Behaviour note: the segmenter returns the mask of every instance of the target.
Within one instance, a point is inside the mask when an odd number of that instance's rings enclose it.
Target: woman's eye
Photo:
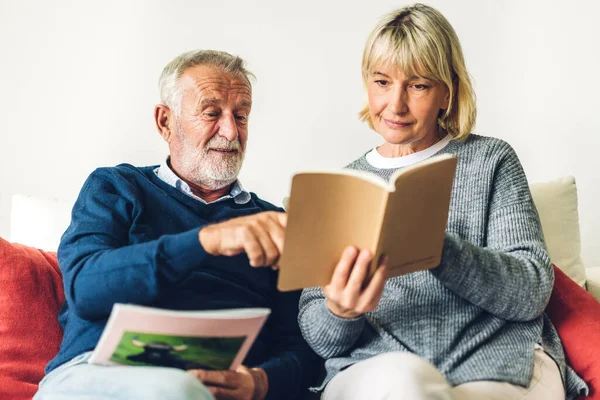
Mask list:
[[[375,83],[380,86],[386,86],[388,85],[388,81],[384,80],[375,80]]]
[[[413,87],[417,90],[424,90],[428,88],[430,86],[423,84],[414,84]]]

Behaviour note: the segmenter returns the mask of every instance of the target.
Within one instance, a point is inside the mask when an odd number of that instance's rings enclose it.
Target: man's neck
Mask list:
[[[179,177],[187,183],[193,193],[208,203],[209,203],[229,194],[233,185],[234,184],[227,185],[226,187],[219,189],[212,189],[207,187],[190,181],[182,177]]]
[[[167,159],[167,164],[172,171],[182,180],[189,186],[192,193],[200,198],[206,202],[209,203],[229,194],[233,185],[233,183],[222,188],[218,189],[213,189],[208,187],[204,185],[199,184],[185,178],[173,168],[172,164],[170,159]]]

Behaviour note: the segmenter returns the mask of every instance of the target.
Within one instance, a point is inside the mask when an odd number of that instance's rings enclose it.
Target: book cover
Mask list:
[[[344,170],[339,171],[298,173],[293,177],[290,197],[287,206],[288,216],[283,253],[279,263],[280,270],[278,288],[283,291],[327,285],[345,247],[352,245],[360,249],[369,249],[374,256],[369,270],[373,274],[381,256],[388,255],[390,267],[389,277],[436,267],[440,262],[449,208],[450,198],[457,161],[453,155],[439,155],[397,171],[391,178],[389,183],[375,175],[364,171]]]
[[[259,308],[199,311],[177,311],[125,304],[115,304],[99,342],[88,361],[93,364],[108,365],[129,365],[171,367],[181,369],[235,370],[242,362],[270,313],[269,309]]]

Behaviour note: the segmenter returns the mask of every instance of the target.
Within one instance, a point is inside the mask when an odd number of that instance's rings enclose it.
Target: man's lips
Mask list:
[[[226,153],[236,153],[239,151],[236,149],[227,149],[211,148],[210,151],[214,151]]]
[[[383,119],[384,121],[389,127],[398,129],[407,127],[408,126],[412,125],[412,122],[400,121],[395,121],[384,118]]]

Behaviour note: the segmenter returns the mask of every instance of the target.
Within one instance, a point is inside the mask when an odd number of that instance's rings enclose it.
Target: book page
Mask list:
[[[132,365],[168,367],[184,369],[234,370],[241,364],[270,312],[270,309],[245,309],[206,311],[177,311],[122,304],[115,304],[99,342],[91,356],[89,362],[93,364],[108,365]]]
[[[356,178],[370,183],[378,186],[385,190],[390,191],[396,190],[394,184],[388,182],[384,179],[377,175],[371,172],[367,171],[351,169],[347,168],[341,169],[306,171],[294,174],[294,178],[297,175],[316,175],[320,174],[329,175],[343,175]]]
[[[440,262],[448,216],[451,192],[457,161],[454,156],[442,155],[428,160],[406,169],[395,175],[396,191],[390,194],[377,257],[382,254],[388,255],[390,264],[389,277],[401,275],[407,273],[436,267]]]
[[[279,291],[292,290],[314,286],[322,286],[329,283],[334,269],[344,249],[348,246],[353,245],[361,249],[369,249],[375,252],[381,227],[386,198],[389,192],[379,185],[350,174],[339,174],[307,173],[297,175],[293,178],[291,195],[288,206],[288,216],[283,254],[279,262],[280,271],[278,285]]]

